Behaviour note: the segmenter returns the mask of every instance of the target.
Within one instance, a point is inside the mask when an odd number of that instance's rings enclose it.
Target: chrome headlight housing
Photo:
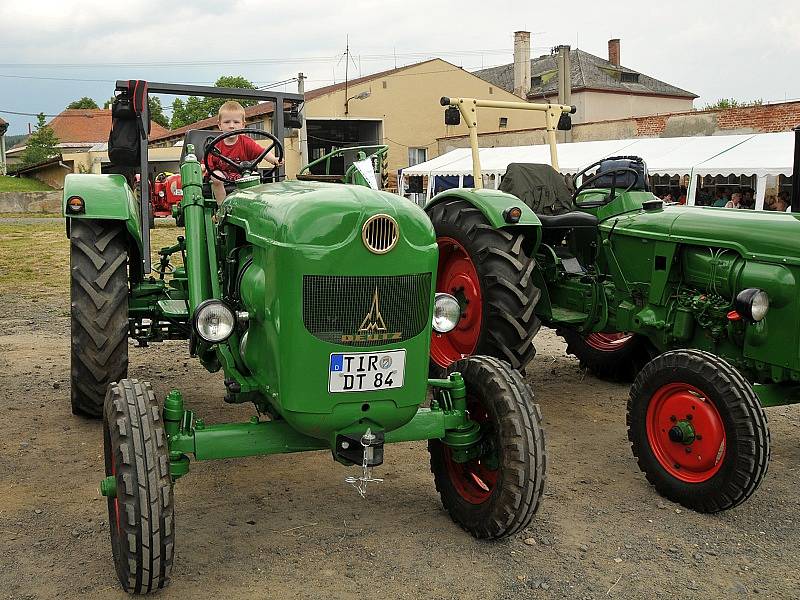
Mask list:
[[[236,318],[233,311],[222,301],[214,299],[203,301],[196,309],[193,318],[193,326],[194,330],[201,339],[209,343],[219,343],[228,339],[233,332],[236,324]]]
[[[450,294],[444,293],[436,293],[435,295],[433,316],[432,321],[433,329],[439,333],[446,333],[453,330],[456,326],[461,316],[461,308],[456,298]]]
[[[769,298],[767,293],[760,289],[756,288],[748,288],[738,293],[734,303],[735,310],[745,319],[752,322],[758,322],[764,319],[769,309]]]

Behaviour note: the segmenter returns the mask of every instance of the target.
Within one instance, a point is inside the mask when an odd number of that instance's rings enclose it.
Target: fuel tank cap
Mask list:
[[[644,210],[649,212],[663,209],[664,203],[662,200],[656,198],[643,202],[642,206]]]

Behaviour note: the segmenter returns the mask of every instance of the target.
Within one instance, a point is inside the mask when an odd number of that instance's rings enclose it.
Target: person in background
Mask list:
[[[744,188],[743,190],[741,203],[743,208],[754,209],[755,205],[754,190],[751,188]]]
[[[661,199],[666,203],[674,203],[674,201],[673,196],[671,192],[667,192],[666,194],[662,195]]]
[[[791,204],[788,193],[782,191],[775,200],[773,204],[773,208],[772,210],[780,212],[791,212]]]
[[[775,210],[774,205],[776,201],[776,197],[773,195],[768,195],[765,197],[764,204],[764,210],[771,211]]]
[[[725,207],[727,200],[723,192],[720,188],[716,188],[714,192],[714,196],[713,201],[711,205],[715,207]]]
[[[743,207],[742,202],[741,204],[742,197],[741,193],[735,192],[731,195],[731,199],[723,206],[726,208],[734,208],[738,209]]]
[[[680,186],[677,202],[681,205],[685,205],[687,200],[687,188],[684,186]]]

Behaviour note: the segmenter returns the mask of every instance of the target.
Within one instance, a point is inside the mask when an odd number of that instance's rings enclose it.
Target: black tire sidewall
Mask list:
[[[640,466],[656,489],[665,497],[701,512],[714,512],[726,508],[727,497],[736,498],[739,488],[737,471],[751,472],[751,454],[745,454],[739,436],[749,434],[737,426],[734,412],[741,410],[735,396],[730,390],[749,385],[732,367],[717,357],[712,357],[720,363],[715,380],[710,380],[688,366],[670,363],[676,360],[697,360],[703,353],[696,351],[672,351],[661,355],[649,363],[642,371],[632,387],[628,410],[629,439]],[[725,433],[725,453],[722,464],[717,472],[706,481],[695,483],[681,481],[666,470],[654,453],[647,435],[647,411],[655,393],[662,387],[675,382],[686,383],[699,389],[713,405],[720,417]],[[751,494],[754,488],[741,499],[730,506],[736,505]],[[751,389],[744,392],[754,394]]]

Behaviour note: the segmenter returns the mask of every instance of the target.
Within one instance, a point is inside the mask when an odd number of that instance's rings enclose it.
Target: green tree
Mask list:
[[[54,156],[58,154],[57,146],[59,141],[54,131],[46,124],[44,113],[40,113],[37,118],[38,122],[35,130],[29,137],[26,144],[26,148],[22,155],[22,163],[26,165],[38,163]]]
[[[748,101],[740,101],[733,98],[722,98],[713,103],[704,105],[703,110],[708,110],[723,109],[744,107],[762,105],[763,103],[763,99],[756,99]]]
[[[215,116],[226,99],[189,96],[186,100],[176,99],[172,104],[173,112],[170,127],[174,129],[185,126],[200,120]],[[216,87],[256,89],[255,85],[244,77],[238,76],[220,76],[215,83]],[[244,107],[255,105],[258,101],[250,99],[238,99],[239,103]]]
[[[169,121],[164,113],[160,98],[152,96],[149,96],[149,112],[151,121],[156,123],[164,127],[169,128]]]
[[[69,109],[97,109],[99,108],[96,102],[90,97],[85,96],[80,99],[72,102],[65,108]]]

